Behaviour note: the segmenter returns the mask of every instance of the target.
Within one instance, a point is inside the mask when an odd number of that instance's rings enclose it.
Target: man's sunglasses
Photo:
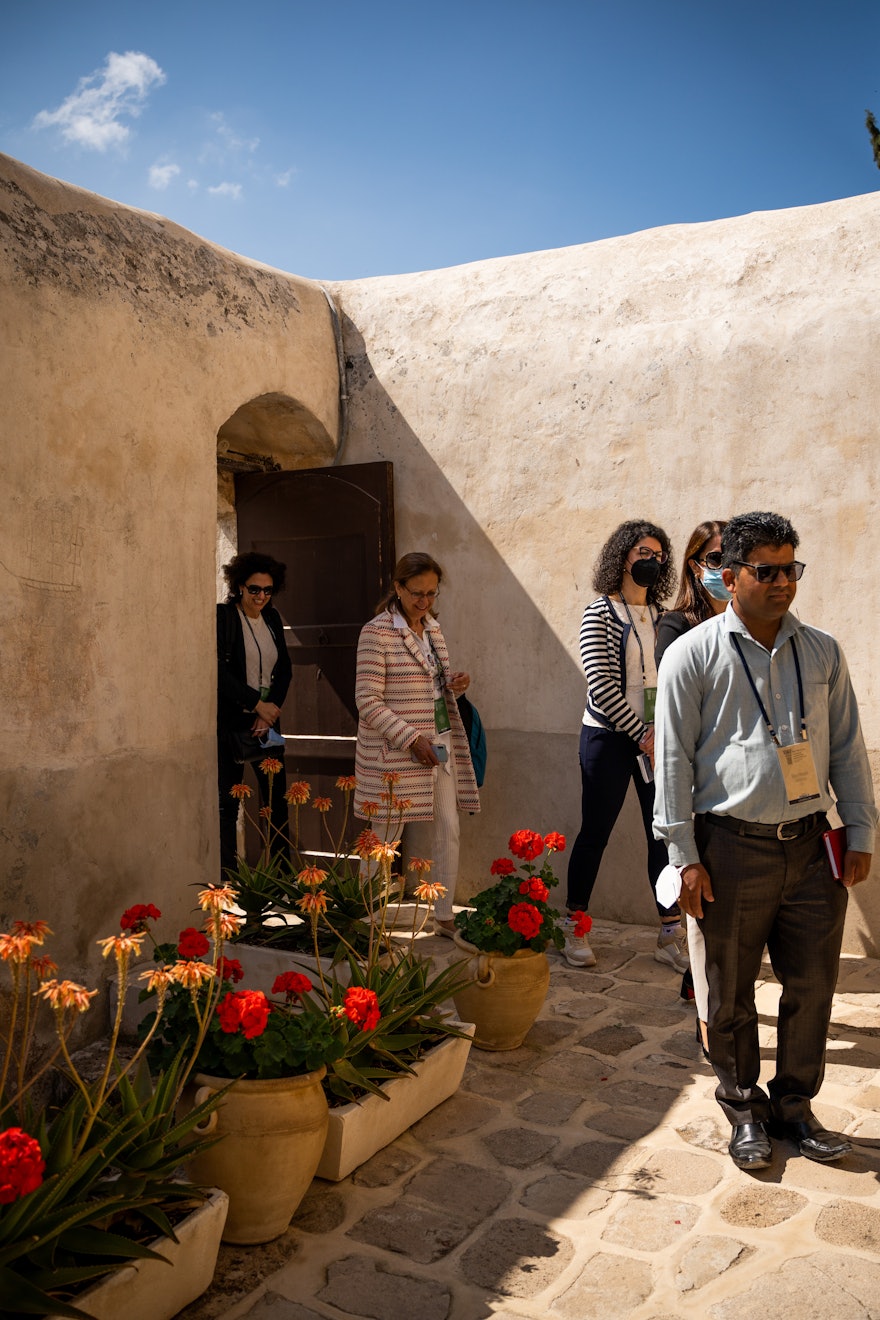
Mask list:
[[[775,583],[780,572],[784,574],[785,579],[789,584],[800,580],[804,571],[805,563],[798,561],[792,561],[786,564],[752,564],[744,561],[734,560],[733,562],[750,571],[754,576],[757,582],[764,585]]]
[[[272,586],[267,587],[245,584],[245,588],[250,595],[255,596],[262,594],[269,596],[272,596],[274,592],[274,587]]]

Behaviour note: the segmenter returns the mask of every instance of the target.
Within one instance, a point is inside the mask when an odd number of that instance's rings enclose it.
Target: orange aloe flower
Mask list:
[[[47,980],[58,972],[58,966],[50,956],[46,955],[42,955],[31,960],[31,968],[39,980]]]
[[[399,772],[387,771],[382,773],[382,782],[391,785],[398,783],[400,779],[400,775]]]
[[[332,806],[332,799],[325,797],[316,797],[312,804],[315,809],[322,813],[328,812]]]
[[[91,999],[95,997],[98,993],[97,989],[88,992],[83,986],[68,980],[59,982],[53,979],[43,983],[34,993],[43,996],[51,1005],[53,1009],[58,1010],[73,1008],[80,1012],[84,1012],[89,1008]]]
[[[311,792],[309,783],[305,781],[299,781],[290,785],[285,794],[285,800],[292,805],[303,805],[308,802]]]
[[[146,989],[151,992],[163,992],[176,981],[172,965],[163,965],[140,973],[139,979],[146,981]]]
[[[259,809],[258,814],[260,818],[267,820],[271,818],[271,808],[268,806],[264,806]]]
[[[375,833],[370,829],[365,829],[358,836],[353,845],[353,852],[363,860],[372,855],[374,848],[379,845],[381,841]]]
[[[198,988],[205,980],[213,980],[215,976],[215,969],[211,965],[198,961],[179,961],[169,969],[169,974],[172,980],[188,989]]]
[[[234,904],[236,899],[236,894],[233,888],[228,885],[224,886],[209,886],[198,894],[198,903],[200,908],[205,911],[217,911]]]
[[[282,762],[273,757],[266,757],[259,764],[259,769],[269,776],[273,776],[281,772],[282,768]]]
[[[418,900],[426,902],[435,902],[447,893],[447,887],[438,882],[421,881],[414,889],[414,895]]]
[[[298,901],[297,906],[303,913],[318,915],[326,911],[328,904],[328,898],[326,893],[322,890],[318,890],[306,894]]]
[[[6,962],[22,964],[28,961],[34,942],[31,937],[23,935],[15,935],[3,932],[0,936],[0,959]]]
[[[311,887],[317,887],[324,883],[327,876],[328,872],[315,866],[307,866],[297,873],[297,880],[304,885]]]
[[[391,804],[395,810],[404,811],[409,810],[412,806],[412,799],[402,799],[392,795]]]
[[[239,783],[232,786],[229,791],[230,795],[239,800],[243,800],[252,796],[252,790],[246,783]]]
[[[409,861],[408,870],[417,873],[426,873],[431,869],[433,862],[429,859],[425,859],[414,857]]]
[[[230,939],[237,933],[243,923],[244,918],[229,912],[222,911],[215,914],[212,919],[212,925],[209,929],[216,930],[217,934],[224,939]]]
[[[355,776],[339,776],[335,782],[335,786],[345,792],[350,792],[354,790],[358,784]]]
[[[116,957],[133,955],[137,956],[141,952],[144,936],[143,932],[129,932],[96,941],[103,950],[103,957],[107,957],[112,952]]]
[[[41,920],[31,923],[18,920],[13,922],[12,930],[15,935],[24,936],[30,939],[35,945],[43,945],[45,936],[53,933],[46,922]]]
[[[371,819],[379,812],[380,808],[378,803],[371,801],[364,801],[361,805],[360,811],[362,816],[367,819]]]

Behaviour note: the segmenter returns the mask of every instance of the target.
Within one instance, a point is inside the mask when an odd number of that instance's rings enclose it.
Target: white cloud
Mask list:
[[[288,187],[296,172],[292,167],[281,173],[275,175],[274,180],[275,184],[279,187],[284,188]]]
[[[181,173],[180,167],[173,163],[167,163],[161,164],[157,162],[150,167],[149,174],[149,186],[157,190],[165,190],[176,176]]]
[[[197,180],[193,178],[189,178],[187,181],[187,187],[191,192],[195,192],[198,188],[199,184]]]
[[[59,127],[65,141],[103,152],[109,147],[123,147],[130,134],[130,127],[119,121],[126,116],[136,118],[143,112],[150,89],[166,82],[166,75],[155,61],[141,52],[130,51],[121,55],[110,51],[103,67],[80,80],[75,91],[55,110],[41,110],[32,122],[35,128]]]
[[[228,125],[223,112],[215,112],[210,115],[210,120],[215,124],[217,133],[227,149],[234,152],[244,152],[252,153],[256,151],[260,143],[259,137],[247,138],[241,137]]]
[[[242,185],[238,183],[233,183],[224,181],[218,185],[207,189],[208,193],[213,196],[220,196],[229,197],[236,201],[240,200],[242,193]]]

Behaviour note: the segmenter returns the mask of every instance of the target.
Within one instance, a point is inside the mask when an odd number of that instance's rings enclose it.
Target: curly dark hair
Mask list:
[[[725,520],[706,520],[696,527],[688,540],[684,555],[678,594],[671,609],[684,613],[690,627],[712,617],[715,612],[709,595],[691,566],[691,559],[699,560],[706,547],[715,536],[722,534],[727,525]]]
[[[732,517],[722,533],[722,566],[740,572],[736,561],[748,561],[749,555],[759,546],[770,546],[778,550],[784,545],[790,545],[795,551],[799,543],[799,536],[789,520],[782,516],[771,512],[753,512]]]
[[[252,551],[238,554],[224,566],[222,570],[228,586],[227,602],[236,602],[240,600],[245,582],[256,573],[266,574],[272,578],[274,593],[278,593],[283,589],[286,579],[286,565],[263,553]]]
[[[659,605],[671,592],[675,583],[675,572],[670,540],[666,532],[658,526],[646,520],[628,520],[617,527],[603,546],[594,567],[592,585],[597,592],[607,595],[620,591],[623,581],[625,561],[633,547],[644,537],[651,537],[658,540],[667,558],[654,585],[648,589],[647,599],[650,604]]]

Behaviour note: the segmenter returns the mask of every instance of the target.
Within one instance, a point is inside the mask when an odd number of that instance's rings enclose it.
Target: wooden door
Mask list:
[[[259,550],[287,564],[287,585],[273,601],[282,618],[294,675],[281,715],[288,779],[309,779],[314,796],[330,796],[335,807],[326,820],[335,837],[341,825],[341,794],[334,788],[337,776],[353,774],[358,712],[354,701],[356,650],[360,629],[373,615],[395,561],[392,464],[384,462],[266,474],[238,474],[235,479],[238,551]],[[301,847],[324,852],[328,847],[318,814],[310,807],[301,812]]]

